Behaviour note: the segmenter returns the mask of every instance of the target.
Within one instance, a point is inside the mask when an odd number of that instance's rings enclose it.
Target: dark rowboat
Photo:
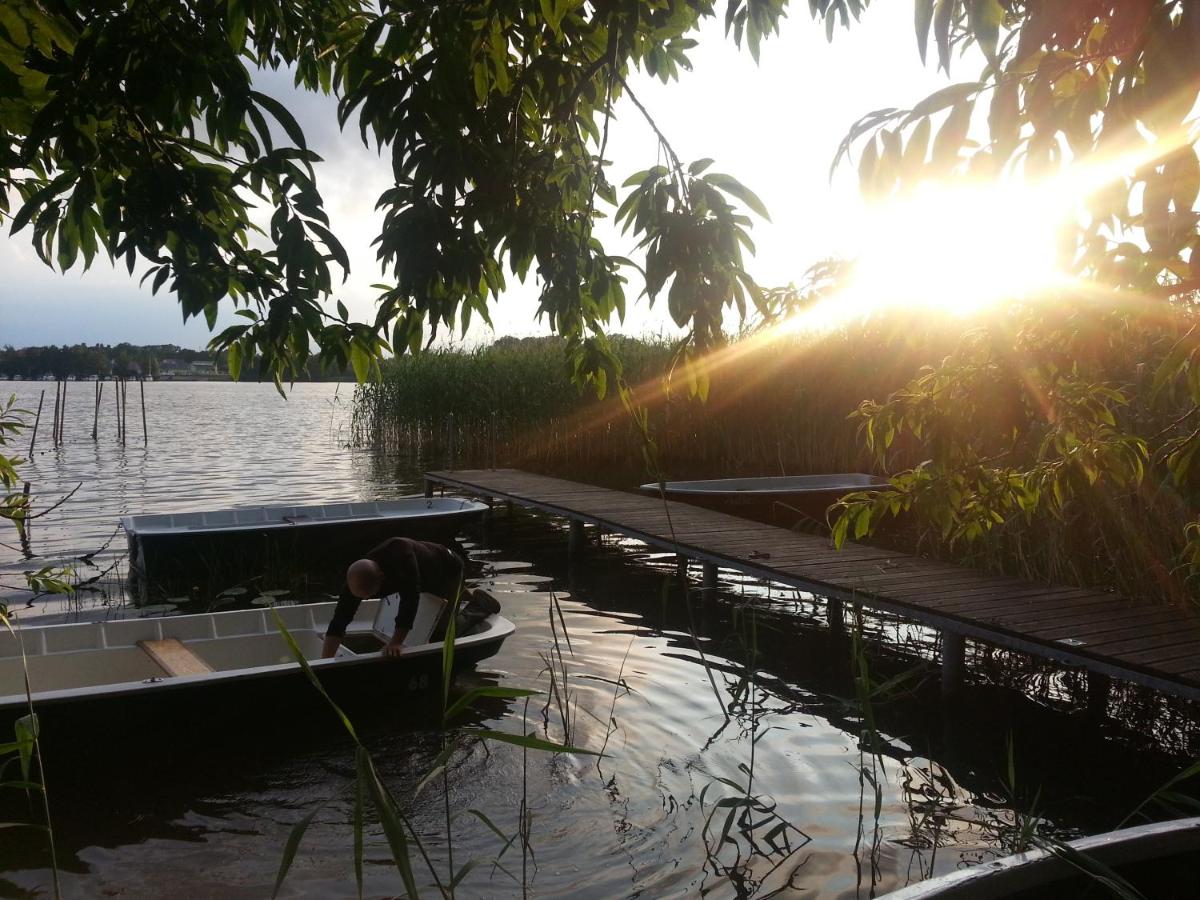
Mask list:
[[[824,526],[827,508],[847,493],[879,487],[888,484],[886,479],[863,473],[840,473],[836,474],[766,477],[755,477],[666,482],[662,487],[667,498],[787,527],[798,524]],[[660,490],[658,482],[640,485],[642,492],[657,494]]]
[[[389,501],[332,503],[315,505],[272,505],[193,512],[124,516],[120,522],[127,535],[131,575],[143,600],[150,594],[187,593],[194,584],[211,593],[265,571],[332,574],[386,538],[399,536],[436,541],[448,541],[465,525],[480,518],[487,507],[481,503],[461,498],[412,496]]]

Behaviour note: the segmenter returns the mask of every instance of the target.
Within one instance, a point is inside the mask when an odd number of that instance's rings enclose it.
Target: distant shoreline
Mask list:
[[[119,379],[132,380],[144,380],[150,382],[235,382],[227,373],[222,372],[214,375],[186,374],[151,377],[133,376],[115,376]],[[0,376],[0,383],[55,383],[55,377],[46,377],[33,379],[16,377]],[[297,378],[295,383],[352,383],[354,379],[345,377],[315,378]],[[65,379],[56,379],[82,383],[89,383],[97,381],[109,382],[115,380],[113,375],[103,376],[70,376]],[[236,383],[269,383],[270,379],[263,379],[252,377],[243,377]]]

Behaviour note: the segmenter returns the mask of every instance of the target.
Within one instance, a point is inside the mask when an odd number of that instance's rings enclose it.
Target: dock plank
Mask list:
[[[1200,699],[1200,618],[1182,609],[1133,603],[1108,592],[1039,583],[850,542],[835,551],[828,537],[799,533],[652,495],[615,490],[509,469],[426,472],[427,484],[510,502],[594,525],[668,551],[804,590],[911,618],[936,628],[1133,681],[1192,699]]]

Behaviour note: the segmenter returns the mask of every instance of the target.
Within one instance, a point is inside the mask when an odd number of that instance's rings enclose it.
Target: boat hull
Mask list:
[[[0,741],[9,740],[16,720],[28,712],[27,700],[18,691],[27,670],[46,753],[73,758],[130,737],[145,747],[152,734],[154,751],[201,746],[250,722],[257,729],[268,723],[305,723],[319,728],[337,724],[336,717],[292,655],[271,611],[256,609],[202,615],[149,618],[100,623],[34,627],[19,630],[26,657],[23,664],[16,639],[7,636],[0,647],[4,696],[0,698]],[[328,695],[352,715],[357,711],[393,708],[400,714],[437,703],[441,696],[442,648],[438,642],[408,646],[399,658],[382,657],[381,621],[390,619],[391,607],[365,600],[346,637],[346,647],[334,659],[318,659],[324,628],[335,604],[323,603],[282,608],[278,612]],[[497,653],[515,626],[495,614],[455,643],[454,672],[464,670]],[[146,644],[174,640],[211,669],[205,673],[171,676],[146,650]]]
[[[663,485],[648,483],[640,486],[641,492],[658,495],[662,490],[668,499],[687,503],[779,526],[813,532],[826,531],[827,509],[848,493],[880,487],[888,483],[885,478],[859,473],[846,474],[719,479],[696,481],[667,482]]]
[[[289,584],[299,580],[326,585],[333,593],[346,566],[386,539],[399,536],[444,543],[481,517],[487,506],[473,501],[448,498],[432,500],[414,497],[391,502],[221,510],[205,513],[124,517],[122,522],[127,534],[132,592],[143,602],[167,596],[192,596],[209,597],[256,576],[265,576],[274,584]],[[343,509],[347,514],[324,520],[305,511]],[[239,523],[234,517],[250,518],[256,512],[269,521]],[[207,528],[204,519],[219,523]]]
[[[1163,900],[1196,897],[1196,873],[1200,860],[1200,818],[1188,818],[1128,828],[1078,839],[1056,848],[1036,849],[952,872],[885,895],[886,900],[1054,900],[1066,897],[1110,895],[1085,868],[1103,868],[1126,880],[1142,896]]]

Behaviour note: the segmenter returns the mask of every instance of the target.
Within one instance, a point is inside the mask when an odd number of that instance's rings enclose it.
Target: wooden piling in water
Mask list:
[[[1093,671],[1087,671],[1087,711],[1090,717],[1096,720],[1101,720],[1106,716],[1110,697],[1112,684],[1111,679],[1108,675]]]
[[[30,482],[24,482],[22,494],[24,499],[23,503],[24,517],[16,522],[18,529],[22,550],[27,556],[32,557],[33,556],[30,539],[30,534],[31,520],[29,517],[29,499],[31,491],[31,486]]]
[[[141,410],[143,426],[144,446],[148,446],[148,431],[145,407],[144,388],[144,377],[139,379],[139,389],[141,406]]]
[[[831,634],[840,636],[845,633],[845,619],[843,601],[837,598],[830,598],[827,602],[826,607],[827,621]]]
[[[29,451],[29,456],[32,457],[37,435],[37,433],[44,401],[45,390],[43,389],[40,396],[38,408],[32,433]]]
[[[585,539],[584,522],[577,519],[571,519],[569,525],[569,532],[568,547],[569,553],[573,554],[579,552],[583,548]]]
[[[960,632],[943,631],[941,636],[942,642],[941,652],[942,672],[941,687],[944,696],[950,696],[958,692],[962,687],[965,671],[965,638]]]
[[[123,438],[121,428],[120,403],[120,381],[119,377],[114,375],[113,379],[114,383],[114,407],[117,430],[117,439],[118,443],[123,443]]]
[[[53,414],[52,433],[52,443],[56,448],[59,444],[59,434],[58,430],[60,399],[60,383],[56,378],[56,387],[55,402]]]
[[[98,440],[98,414],[101,403],[103,382],[98,375],[95,385],[94,410],[94,417],[92,433],[92,438],[94,442]]]

